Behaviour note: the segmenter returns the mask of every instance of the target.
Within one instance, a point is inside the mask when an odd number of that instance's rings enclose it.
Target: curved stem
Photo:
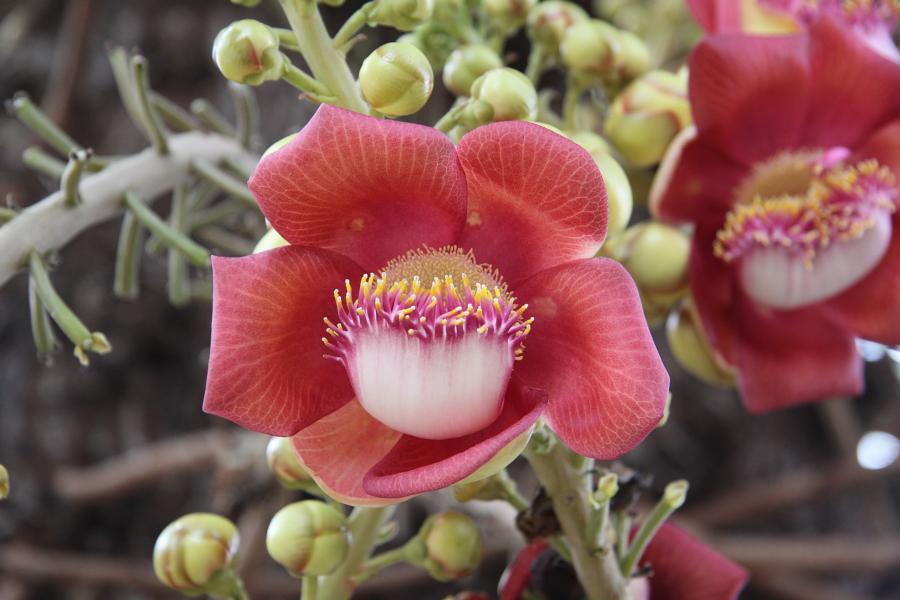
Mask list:
[[[325,85],[336,99],[336,104],[348,109],[365,114],[369,113],[368,105],[364,101],[354,78],[344,57],[329,35],[314,0],[279,0],[281,5],[296,36],[298,46],[314,77]]]
[[[588,501],[589,491],[583,483],[584,474],[572,465],[568,451],[561,443],[556,443],[548,453],[525,452],[536,475],[553,502],[554,510],[559,521],[572,555],[572,561],[580,581],[589,600],[622,600],[626,598],[626,584],[613,553],[594,553],[591,541],[587,537],[590,512]]]
[[[319,588],[317,600],[348,600],[353,592],[353,583],[351,578],[360,572],[364,567],[365,563],[378,541],[379,534],[384,524],[393,513],[395,506],[373,508],[363,507],[356,508],[350,518],[350,529],[352,537],[352,545],[345,561],[338,570],[323,579]]]

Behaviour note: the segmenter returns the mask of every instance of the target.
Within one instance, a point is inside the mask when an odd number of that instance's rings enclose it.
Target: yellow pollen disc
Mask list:
[[[394,280],[411,282],[418,278],[422,283],[432,285],[431,295],[437,295],[442,290],[452,290],[455,294],[455,287],[451,284],[454,280],[472,288],[479,286],[502,290],[505,295],[507,288],[500,274],[490,265],[477,263],[471,249],[467,252],[456,246],[447,246],[436,249],[425,247],[407,252],[406,254],[391,260],[382,271],[386,273]]]
[[[814,162],[821,157],[822,152],[817,150],[801,150],[794,152],[785,152],[754,166],[753,172],[738,187],[736,191],[736,200],[738,204],[750,204],[759,197],[778,197],[805,194],[815,174]]]

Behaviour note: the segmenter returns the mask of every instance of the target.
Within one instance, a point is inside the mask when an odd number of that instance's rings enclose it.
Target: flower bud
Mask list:
[[[290,438],[273,437],[267,446],[266,454],[268,466],[281,485],[289,489],[308,489],[315,484],[313,480],[297,456]]]
[[[473,99],[485,101],[493,107],[494,114],[493,121],[518,120],[529,120],[535,118],[537,110],[537,94],[533,84],[524,74],[513,69],[505,67],[491,70],[482,75],[474,81],[470,90],[470,95]]]
[[[528,35],[534,45],[540,46],[547,55],[554,57],[559,55],[560,45],[568,29],[577,23],[588,21],[590,17],[581,7],[571,2],[556,0],[549,0],[540,3],[529,12],[527,18],[527,27]]]
[[[622,167],[613,157],[608,143],[599,136],[590,132],[579,132],[572,135],[571,139],[587,150],[591,155],[601,173],[607,191],[608,207],[608,236],[612,236],[623,231],[627,226],[633,212],[633,197],[631,185],[627,175]]]
[[[669,347],[675,359],[685,370],[706,383],[721,387],[730,388],[735,386],[734,371],[715,351],[710,344],[691,300],[688,296],[681,305],[670,313],[666,322],[666,332]]]
[[[689,486],[688,481],[683,479],[671,482],[665,487],[661,502],[667,507],[673,510],[680,508],[685,502]]]
[[[413,32],[400,36],[397,42],[411,44],[423,52],[434,69],[441,69],[451,53],[458,45],[456,39],[446,26],[436,22],[429,22],[417,27]]]
[[[649,49],[644,41],[634,33],[624,30],[617,30],[619,44],[617,50],[615,65],[616,73],[620,81],[629,81],[645,73],[650,69],[652,61]]]
[[[420,24],[431,18],[434,6],[434,0],[377,0],[369,14],[369,23],[391,27],[403,31],[410,31]]]
[[[244,19],[231,24],[219,32],[213,44],[213,58],[221,72],[227,79],[241,84],[258,85],[264,82],[279,79],[283,72],[285,60],[279,49],[279,41],[277,35],[266,25],[256,20]]]
[[[475,44],[463,46],[453,51],[447,60],[443,70],[443,81],[446,88],[456,96],[464,96],[468,95],[474,81],[486,72],[503,66],[502,61],[496,53],[487,46]]]
[[[0,463],[0,500],[4,500],[8,497],[10,488],[9,475],[7,469]]]
[[[270,556],[296,577],[304,575],[327,575],[339,567],[345,560],[349,547],[349,539],[347,525],[345,516],[332,506],[316,500],[307,500],[290,504],[281,509],[273,518],[267,530],[266,545]]]
[[[464,578],[473,573],[479,564],[481,555],[481,537],[475,522],[465,514],[453,511],[430,516],[423,525],[417,537],[421,544],[418,550],[421,556],[415,556],[415,552],[411,552],[412,560],[424,568],[438,581],[450,581]]]
[[[607,472],[600,476],[594,495],[596,500],[601,502],[610,500],[612,498],[618,493],[619,487],[617,474],[612,472]]]
[[[364,97],[375,110],[390,116],[403,116],[413,114],[422,108],[428,100],[432,92],[434,79],[431,65],[426,56],[412,44],[400,42],[392,42],[383,45],[370,54],[363,63],[359,75],[359,83]]]
[[[587,20],[575,24],[568,28],[562,40],[560,47],[560,53],[564,65],[577,74],[591,78],[598,78],[612,71],[619,43],[618,31],[612,26],[602,21],[596,20]]]
[[[631,83],[611,104],[605,127],[605,133],[629,163],[638,167],[645,167],[659,163],[675,136],[692,122],[687,93],[687,78],[686,71],[676,74],[660,71],[652,71]]]
[[[153,555],[153,565],[156,576],[165,585],[186,595],[196,595],[209,592],[215,576],[230,567],[236,554],[239,542],[238,530],[231,521],[215,514],[203,513],[192,513],[178,518],[165,528],[156,540]]]
[[[484,11],[496,27],[502,31],[512,31],[522,26],[526,21],[528,15],[538,2],[538,0],[482,0],[482,6]]]
[[[463,108],[457,118],[457,123],[467,130],[471,130],[488,123],[492,122],[494,117],[494,109],[490,104],[482,100],[470,100]]]

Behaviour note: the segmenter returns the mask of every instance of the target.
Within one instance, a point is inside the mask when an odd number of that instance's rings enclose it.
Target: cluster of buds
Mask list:
[[[485,15],[493,29],[502,33],[508,33],[516,30],[524,25],[531,10],[538,4],[538,0],[484,0],[482,4]]]
[[[527,32],[532,44],[546,56],[555,59],[559,57],[561,44],[568,30],[575,24],[586,22],[590,19],[589,15],[579,6],[573,3],[559,0],[542,1],[529,12],[527,20]]]
[[[485,102],[493,109],[493,121],[518,120],[533,120],[537,115],[538,102],[537,93],[531,81],[520,72],[514,69],[504,67],[490,70],[477,78],[472,84],[470,90],[470,96],[473,100]]]
[[[603,21],[597,20],[587,20],[575,24],[568,28],[560,46],[561,60],[577,79],[587,83],[607,83],[618,84],[632,80],[649,70],[651,66],[651,58],[649,50],[643,40],[631,32],[617,28]]]
[[[456,96],[468,96],[475,80],[491,70],[500,68],[504,65],[497,53],[487,46],[479,44],[473,44],[459,47],[451,53],[443,68],[443,81],[446,88]]]

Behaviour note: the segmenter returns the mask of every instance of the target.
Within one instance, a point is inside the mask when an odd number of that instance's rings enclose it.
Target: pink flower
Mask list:
[[[327,491],[354,504],[377,504],[445,487],[469,476],[515,440],[521,440],[540,416],[575,451],[597,458],[612,458],[630,450],[656,426],[663,412],[669,380],[649,335],[633,281],[615,261],[593,258],[606,233],[606,200],[602,179],[590,156],[574,143],[537,125],[520,122],[498,123],[474,130],[457,147],[432,128],[367,117],[323,105],[302,132],[283,148],[263,158],[249,184],[266,216],[291,246],[243,258],[214,258],[213,336],[204,409],[258,432],[292,437],[300,459]]]
[[[650,577],[632,580],[628,588],[629,600],[735,600],[747,582],[748,572],[703,544],[676,526],[665,523],[651,541],[639,563],[641,567],[649,567]],[[539,539],[530,544],[520,552],[507,570],[501,583],[500,600],[524,600],[524,592],[532,583],[532,572],[538,558],[544,552],[554,552],[545,540]]]
[[[888,344],[900,343],[900,236],[896,235],[900,152],[900,66],[877,55],[827,16],[814,23],[806,34],[781,37],[718,35],[703,41],[690,57],[690,95],[696,128],[675,142],[656,180],[650,204],[662,219],[695,224],[690,266],[691,289],[705,329],[715,350],[738,371],[738,383],[748,409],[759,412],[838,395],[856,395],[862,390],[862,364],[853,344],[856,336]]]
[[[688,0],[688,6],[702,28],[708,33],[727,33],[780,34],[800,31],[808,27],[820,17],[830,16],[856,33],[874,49],[888,58],[900,62],[900,54],[890,35],[900,20],[900,0]]]

